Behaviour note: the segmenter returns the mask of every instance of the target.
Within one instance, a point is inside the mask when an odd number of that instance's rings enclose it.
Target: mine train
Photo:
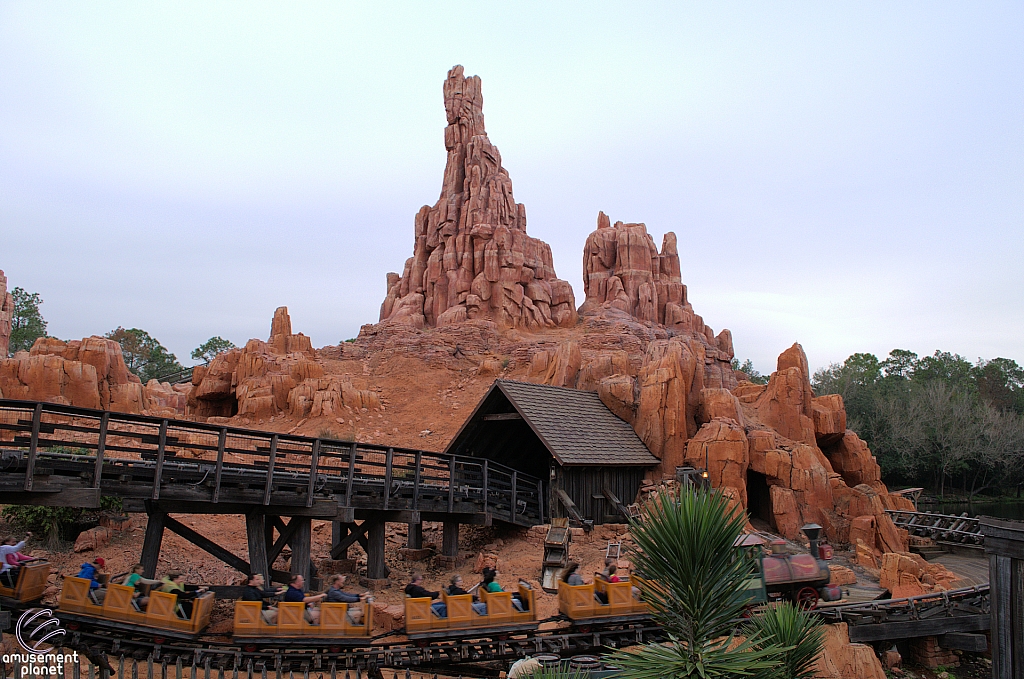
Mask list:
[[[194,598],[188,614],[174,594],[147,590],[148,605],[141,607],[134,587],[110,583],[101,602],[95,598],[89,580],[68,576],[64,581],[56,614],[68,630],[105,630],[112,634],[144,635],[161,644],[165,640],[197,640],[209,625],[215,593],[205,591]],[[452,596],[442,591],[439,600],[447,606],[443,617],[434,611],[435,601],[428,598],[405,598],[405,634],[412,640],[446,639],[483,634],[510,634],[538,627],[535,589],[521,580],[515,592],[478,592],[478,602],[469,594]],[[237,601],[234,605],[233,641],[253,650],[267,643],[335,646],[368,642],[372,638],[374,607],[369,604],[321,603],[319,620],[314,624],[305,619],[305,603],[279,602],[276,622],[269,624],[261,614],[261,602]],[[810,552],[792,553],[771,542],[772,553],[765,553],[766,540],[751,535],[741,536],[736,549],[752,551],[753,570],[746,584],[750,607],[772,600],[789,599],[806,608],[814,607],[820,598],[831,601],[841,597],[838,588],[828,584],[831,546],[819,544],[820,526],[810,525],[803,527],[810,541]],[[596,573],[592,583],[574,586],[558,582],[558,606],[561,617],[581,629],[595,623],[640,622],[649,616],[648,606],[641,600],[644,582],[634,575],[612,583]],[[27,608],[39,600],[48,584],[49,565],[42,560],[20,567],[14,588],[0,585],[0,603],[6,608]],[[363,615],[349,615],[349,606],[361,606]],[[486,610],[473,604],[486,603]]]

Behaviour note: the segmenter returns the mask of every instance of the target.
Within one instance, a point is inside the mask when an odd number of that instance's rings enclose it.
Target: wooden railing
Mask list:
[[[33,402],[0,399],[0,449],[5,451],[0,470],[0,488],[43,496],[72,490],[146,500],[178,499],[253,505],[312,505],[319,500],[337,501],[338,506],[380,510],[410,510],[438,513],[482,513],[513,524],[534,525],[543,522],[542,481],[500,464],[484,460],[373,444],[333,440]]]

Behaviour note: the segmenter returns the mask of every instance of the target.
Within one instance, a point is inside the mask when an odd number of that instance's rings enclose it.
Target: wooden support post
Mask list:
[[[517,491],[517,471],[513,470],[511,478],[511,496],[510,519],[514,524],[517,511],[516,501]]]
[[[265,516],[254,512],[250,512],[245,515],[250,568],[253,573],[262,573],[267,583],[271,582],[271,574],[267,554],[267,548],[265,536]]]
[[[408,526],[407,548],[412,549],[422,549],[422,523],[410,523]]]
[[[339,544],[348,534],[348,525],[338,521],[332,521],[331,558],[337,560],[348,559],[348,546],[343,549],[339,549]]]
[[[539,520],[541,524],[545,523],[545,517],[544,506],[545,508],[543,481],[539,479],[537,483],[538,501]]]
[[[357,449],[357,445],[354,441],[351,445],[348,469],[348,474],[346,482],[345,506],[352,507],[352,497]]]
[[[109,412],[105,411],[101,417],[99,430],[95,468],[94,472],[93,487],[98,490],[101,484],[103,462],[106,444],[106,439],[109,422]]]
[[[267,476],[265,483],[263,502],[264,506],[269,505],[273,484],[273,478],[276,459],[277,448],[278,448],[279,437],[276,433],[271,439],[268,467]]]
[[[393,449],[394,448],[388,447],[386,455],[383,500],[383,509],[388,511],[391,492],[392,481]]]
[[[143,577],[150,579],[154,578],[157,570],[166,516],[161,510],[154,508],[148,512],[148,518],[140,561],[144,569]]]
[[[218,448],[215,472],[214,485],[212,500],[213,503],[218,503],[223,469],[223,462],[226,446],[227,428],[221,428],[218,439]]]
[[[275,521],[278,525],[279,536],[277,540],[269,543],[268,552],[268,562],[272,565],[282,551],[285,545],[290,544],[297,531],[302,528],[302,522],[298,521],[294,516],[286,526],[280,521],[279,517],[272,517]],[[268,517],[268,525],[272,518]],[[273,535],[269,531],[267,535]],[[292,551],[294,557],[294,545]],[[306,519],[307,523],[311,520]]]
[[[36,403],[33,413],[31,435],[24,487],[24,491],[33,491],[35,464],[38,448],[38,441],[41,427],[42,403]]]
[[[455,477],[456,467],[456,459],[454,455],[450,456],[449,469],[449,483],[448,506],[448,512],[451,513],[454,511],[454,496],[456,481]]]
[[[1024,525],[1019,522],[984,517],[979,520],[979,528],[984,537],[985,551],[989,558],[990,604],[990,630],[993,679],[1019,679],[1024,676],[1024,648],[1021,643],[1024,633]]]
[[[307,491],[307,507],[312,507],[318,467],[320,447],[321,447],[321,441],[318,437],[314,442],[311,459],[310,473]]]
[[[412,509],[415,510],[420,509],[418,508],[421,479],[422,455],[421,451],[417,451],[415,455],[415,462],[414,485],[413,492]]]
[[[489,477],[488,460],[484,458],[482,465],[482,483],[483,505],[483,513],[486,514],[488,510],[489,492]]]
[[[369,526],[367,532],[367,578],[373,580],[380,580],[388,577],[389,571],[385,562],[385,551],[386,523],[382,521],[373,521]]]
[[[332,559],[340,559],[341,555],[347,553],[348,548],[358,541],[368,553],[368,543],[365,536],[371,524],[369,521],[365,521],[361,524],[348,524],[349,533],[338,542],[332,549],[331,555]]]
[[[153,500],[158,500],[160,495],[160,488],[166,448],[166,439],[168,422],[165,418],[161,423],[159,431],[158,447],[156,465],[154,471],[154,477],[151,498]]]
[[[311,519],[304,517],[292,517],[289,522],[291,536],[289,542],[292,551],[290,569],[291,575],[302,575],[306,581],[310,581],[311,570],[310,566],[311,528]]]
[[[443,521],[442,549],[442,556],[448,557],[454,559],[458,557],[459,523],[456,521]]]

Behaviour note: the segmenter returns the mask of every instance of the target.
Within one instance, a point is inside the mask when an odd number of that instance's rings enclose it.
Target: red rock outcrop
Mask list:
[[[245,346],[218,354],[208,366],[199,366],[193,371],[192,386],[186,398],[186,412],[201,419],[241,417],[252,423],[287,413],[297,418],[316,417],[338,417],[345,414],[380,409],[381,405],[378,394],[371,390],[356,389],[349,375],[326,377],[324,369],[311,346],[309,338],[301,334],[293,334],[287,307],[280,307],[275,311],[269,341],[251,339]]]
[[[0,359],[6,358],[9,351],[9,342],[12,330],[12,324],[14,308],[13,296],[7,291],[7,279],[3,271],[0,269]]]
[[[824,640],[822,652],[816,661],[815,676],[822,679],[886,679],[886,674],[879,659],[870,645],[850,642],[847,623],[824,625]]]
[[[484,124],[481,82],[479,76],[464,77],[463,66],[455,66],[449,73],[443,88],[448,124],[444,136],[448,156],[440,198],[433,207],[425,206],[416,214],[414,255],[406,262],[403,274],[388,273],[388,293],[381,307],[380,320],[407,323],[417,327],[450,325],[473,319],[490,319],[505,327],[538,328],[575,325],[577,317],[573,292],[569,283],[556,277],[549,245],[526,234],[526,206],[515,203],[509,173],[502,167],[500,153],[487,137]]]
[[[141,413],[173,417],[184,414],[184,386],[176,388],[153,380],[146,386],[126,368],[120,344],[110,339],[95,336],[67,342],[54,338],[46,337],[38,338],[29,352],[19,352],[15,357],[0,361],[0,394],[7,398],[33,400],[129,413]]]

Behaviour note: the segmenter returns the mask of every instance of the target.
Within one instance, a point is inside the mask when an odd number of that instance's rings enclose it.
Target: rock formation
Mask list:
[[[448,154],[441,194],[434,207],[423,206],[415,217],[414,255],[407,260],[402,275],[388,273],[388,292],[381,308],[380,319],[410,324],[416,327],[451,325],[470,319],[490,319],[505,327],[538,328],[575,325],[577,319],[573,292],[569,283],[556,277],[549,245],[526,234],[526,206],[515,203],[509,173],[502,167],[500,154],[487,137],[484,124],[481,82],[479,76],[463,77],[463,66],[455,66],[449,73],[443,88],[448,124],[444,137]]]
[[[0,393],[5,398],[31,400],[130,413],[143,413],[170,417],[183,415],[186,386],[174,386],[152,380],[145,386],[126,367],[120,345],[113,340],[94,336],[67,342],[54,338],[44,337],[37,339],[29,352],[19,352],[12,358],[0,360]]]
[[[199,419],[241,417],[250,422],[258,422],[286,413],[297,418],[316,417],[337,417],[343,414],[381,409],[379,395],[375,391],[357,389],[348,375],[325,377],[325,372],[306,335],[292,333],[290,317],[285,306],[275,311],[268,342],[252,338],[243,348],[232,349],[217,355],[208,366],[197,366],[193,372],[192,389],[188,392],[186,413]]]
[[[13,296],[7,290],[7,279],[3,271],[0,269],[0,359],[6,358],[9,351],[9,342],[12,330],[12,324],[14,308]]]

